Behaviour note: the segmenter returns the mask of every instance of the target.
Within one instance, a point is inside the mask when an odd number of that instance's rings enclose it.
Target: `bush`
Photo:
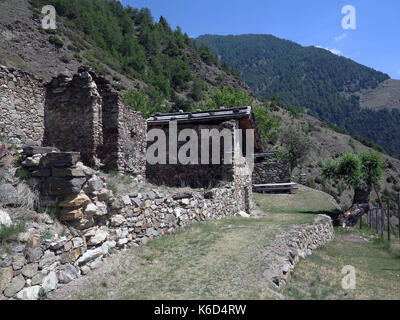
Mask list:
[[[66,55],[63,55],[60,59],[61,61],[65,63],[69,63],[70,62],[70,58]]]
[[[57,47],[63,47],[64,44],[62,40],[56,36],[52,35],[53,36],[50,36],[48,40],[49,42]]]

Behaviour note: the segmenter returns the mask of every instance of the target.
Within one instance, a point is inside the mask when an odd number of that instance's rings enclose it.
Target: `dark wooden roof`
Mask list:
[[[241,129],[255,129],[255,152],[263,152],[264,148],[263,147],[262,141],[258,132],[254,115],[251,106],[238,106],[240,107],[229,108],[225,108],[210,110],[204,110],[192,112],[183,112],[163,114],[156,114],[147,119],[148,126],[166,125],[171,121],[176,121],[179,123],[210,123],[221,122],[229,120],[239,120]]]
[[[251,115],[251,106],[245,106],[243,107],[238,107],[226,109],[222,108],[213,110],[207,110],[192,112],[183,112],[163,114],[157,114],[151,117],[147,121],[148,125],[158,125],[171,122],[169,121],[177,121],[178,123],[207,122],[220,121],[224,121],[232,119],[249,119]]]

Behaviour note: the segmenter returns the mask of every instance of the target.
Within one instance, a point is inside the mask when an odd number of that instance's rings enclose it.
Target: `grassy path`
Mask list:
[[[336,229],[336,239],[325,246],[314,251],[312,255],[299,263],[296,267],[291,281],[282,293],[289,299],[355,299],[359,300],[400,299],[400,251],[397,247],[389,249],[387,243],[376,238],[371,233],[361,232],[357,228],[350,231]],[[341,285],[342,278],[346,275],[341,273],[343,267],[349,265],[354,266],[356,274],[356,287],[352,290],[344,290]],[[347,235],[360,236],[370,241],[368,242],[357,242],[345,240]]]
[[[276,291],[269,280],[272,272],[277,265],[282,253],[278,240],[284,231],[293,225],[312,222],[318,212],[334,214],[336,207],[330,196],[302,186],[294,195],[255,195],[255,201],[262,212],[257,212],[255,219],[229,218],[211,222],[193,224],[172,234],[151,241],[145,246],[128,249],[124,252],[119,252],[105,259],[102,267],[50,294],[48,298],[53,299],[277,299],[271,289]],[[372,234],[361,232],[356,228],[350,231],[336,230],[336,239],[325,246],[314,251],[312,255],[300,261],[296,267],[290,283],[279,292],[287,299],[400,299],[400,253],[388,249],[386,243],[371,238]],[[343,290],[340,282],[344,276],[341,272],[344,265],[353,265],[356,271],[356,290]],[[345,240],[350,235],[362,236],[370,242],[356,242]]]
[[[257,218],[248,219],[235,217],[206,223],[197,223],[176,232],[151,241],[145,246],[129,249],[123,253],[117,253],[107,258],[101,268],[92,272],[87,276],[78,279],[49,295],[49,299],[275,299],[274,294],[268,289],[271,285],[270,276],[282,253],[276,240],[290,225],[312,222],[319,210],[327,211],[335,209],[328,195],[304,188],[292,195],[255,195],[255,200],[265,213],[259,213]],[[277,209],[278,203],[285,203],[284,213]]]

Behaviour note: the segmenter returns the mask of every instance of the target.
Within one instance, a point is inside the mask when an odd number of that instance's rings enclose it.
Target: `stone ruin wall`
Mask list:
[[[102,115],[103,137],[103,144],[99,149],[98,153],[100,158],[107,168],[112,168],[118,171],[144,177],[146,164],[146,139],[147,125],[140,113],[131,110],[123,104],[122,98],[120,94],[112,89],[110,83],[103,78],[96,77],[96,74],[91,73],[97,86],[100,95],[102,99]]]
[[[145,177],[146,123],[140,113],[132,111],[124,105],[121,95],[112,89],[110,83],[102,77],[98,77],[91,69],[81,67],[78,72],[72,79],[61,75],[49,84],[47,94],[47,101],[45,113],[46,117],[46,130],[48,134],[48,142],[62,151],[73,151],[80,152],[84,164],[95,167],[101,164],[108,170],[113,170],[132,174],[138,176]]]
[[[15,144],[42,145],[44,137],[44,112],[45,90],[45,84],[41,79],[22,71],[0,65],[0,136]]]
[[[82,161],[89,166],[96,166],[102,163],[106,169],[124,172],[145,178],[146,122],[139,113],[131,110],[123,104],[123,100],[120,94],[113,90],[109,82],[103,78],[98,76],[89,68],[81,67],[75,75],[71,77],[62,73],[46,85],[43,81],[25,72],[0,66],[0,136],[11,142],[19,145],[46,146],[56,147],[62,151],[80,152]]]
[[[97,149],[103,143],[102,124],[102,117],[101,98],[93,81],[88,72],[73,76],[73,78],[61,74],[47,85],[45,112],[45,123],[46,137],[49,145],[64,151],[81,152],[82,161],[87,165],[92,166],[96,164]]]

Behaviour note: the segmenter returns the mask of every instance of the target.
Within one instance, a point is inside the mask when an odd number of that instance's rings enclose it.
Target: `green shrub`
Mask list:
[[[61,61],[65,63],[69,63],[70,62],[70,58],[66,55],[64,55],[60,58],[60,62]]]
[[[0,225],[0,242],[2,242],[8,239],[16,237],[19,234],[26,231],[26,229],[24,225],[23,224],[19,224],[17,225],[6,226],[4,225]]]
[[[59,37],[53,35],[51,36],[50,36],[48,40],[49,42],[57,47],[63,47],[64,43]]]

